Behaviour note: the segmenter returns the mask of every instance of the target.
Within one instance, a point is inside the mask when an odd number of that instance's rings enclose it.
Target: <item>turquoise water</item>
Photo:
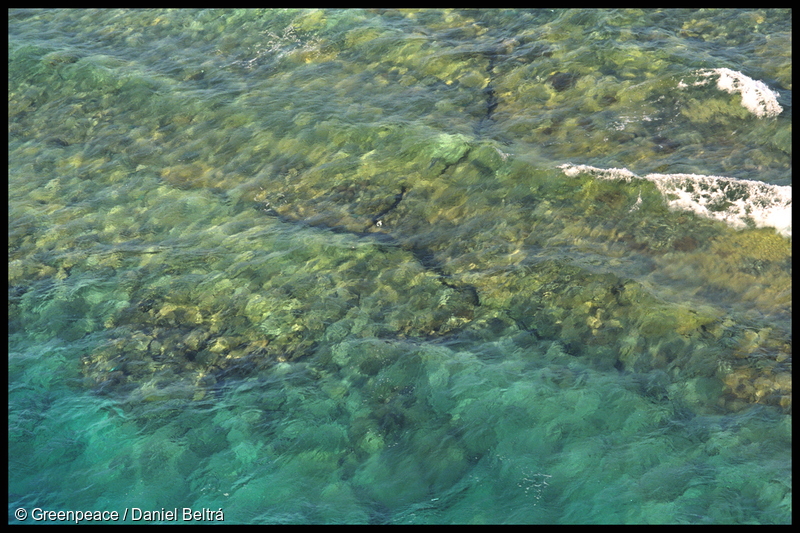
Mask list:
[[[185,523],[184,508],[197,513],[191,520],[248,523],[781,523],[791,522],[791,11],[782,10],[642,11],[131,11],[23,10],[9,12],[9,522],[74,521],[77,510],[108,521]]]

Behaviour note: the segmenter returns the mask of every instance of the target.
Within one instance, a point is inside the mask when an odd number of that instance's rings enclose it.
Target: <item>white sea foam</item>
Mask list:
[[[704,79],[697,80],[693,85],[706,85],[712,76],[717,76],[717,87],[731,94],[740,92],[742,99],[742,105],[759,118],[776,116],[783,111],[777,100],[779,93],[772,91],[765,83],[750,78],[740,72],[726,68],[702,69],[694,73]],[[681,80],[678,85],[680,89],[688,86]]]
[[[689,174],[651,174],[639,176],[628,170],[615,168],[603,169],[586,165],[566,164],[559,166],[567,176],[576,176],[582,173],[588,173],[602,179],[622,180],[628,182],[636,179],[652,181],[665,198],[669,208],[690,211],[700,216],[720,220],[737,229],[743,229],[751,224],[757,227],[773,227],[780,234],[786,237],[791,237],[791,186],[778,186],[750,180],[743,180],[726,177]]]

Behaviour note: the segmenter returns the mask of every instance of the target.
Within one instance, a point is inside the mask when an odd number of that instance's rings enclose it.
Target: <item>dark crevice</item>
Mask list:
[[[297,220],[280,214],[271,208],[264,209],[260,206],[255,208],[286,223],[327,230],[339,234],[348,234],[360,239],[370,239],[379,246],[392,246],[408,251],[425,270],[434,274],[441,284],[457,291],[465,297],[473,306],[480,306],[478,291],[474,286],[450,282],[451,276],[445,272],[442,266],[437,260],[434,252],[422,246],[415,246],[410,242],[400,240],[392,235],[378,229],[384,216],[397,208],[404,198],[408,190],[404,185],[395,196],[392,204],[370,219],[371,223],[362,232],[354,231],[343,226],[332,226],[324,224],[311,224],[304,220]]]
[[[496,121],[493,117],[494,112],[498,106],[498,100],[494,86],[494,69],[497,53],[493,51],[484,53],[488,60],[487,71],[489,75],[489,81],[486,88],[483,90],[486,100],[486,114],[483,116],[475,127],[474,132],[476,136],[482,136],[484,130],[490,127]]]
[[[398,207],[408,189],[404,186],[401,186],[401,191],[395,195],[393,204],[376,215],[371,219],[371,226],[375,226],[380,227],[382,224],[382,220],[384,216]],[[369,229],[370,225],[366,228]]]

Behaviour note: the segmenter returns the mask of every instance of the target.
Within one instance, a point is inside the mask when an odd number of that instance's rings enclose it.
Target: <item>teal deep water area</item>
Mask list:
[[[10,523],[107,521],[133,523],[788,523],[792,522],[791,193],[791,10],[9,10],[8,514]]]

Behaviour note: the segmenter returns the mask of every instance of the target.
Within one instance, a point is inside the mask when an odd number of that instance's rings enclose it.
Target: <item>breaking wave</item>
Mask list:
[[[623,180],[629,182],[633,180],[647,180],[653,182],[665,199],[671,209],[690,211],[700,216],[723,221],[733,228],[740,229],[753,226],[758,227],[771,227],[784,237],[791,237],[791,186],[778,186],[756,181],[738,179],[726,177],[679,173],[675,174],[650,174],[639,176],[628,170],[615,168],[604,169],[586,165],[566,164],[559,166],[567,176],[576,176],[580,174],[590,174],[602,179]]]
[[[717,87],[731,94],[740,92],[742,99],[742,106],[759,118],[768,117],[774,117],[780,114],[783,110],[777,100],[780,94],[771,90],[764,82],[752,79],[740,72],[725,68],[718,68],[714,69],[701,69],[693,73],[701,78],[691,84],[697,86],[706,85],[715,75],[717,79]],[[682,79],[678,87],[683,88],[689,87]]]

